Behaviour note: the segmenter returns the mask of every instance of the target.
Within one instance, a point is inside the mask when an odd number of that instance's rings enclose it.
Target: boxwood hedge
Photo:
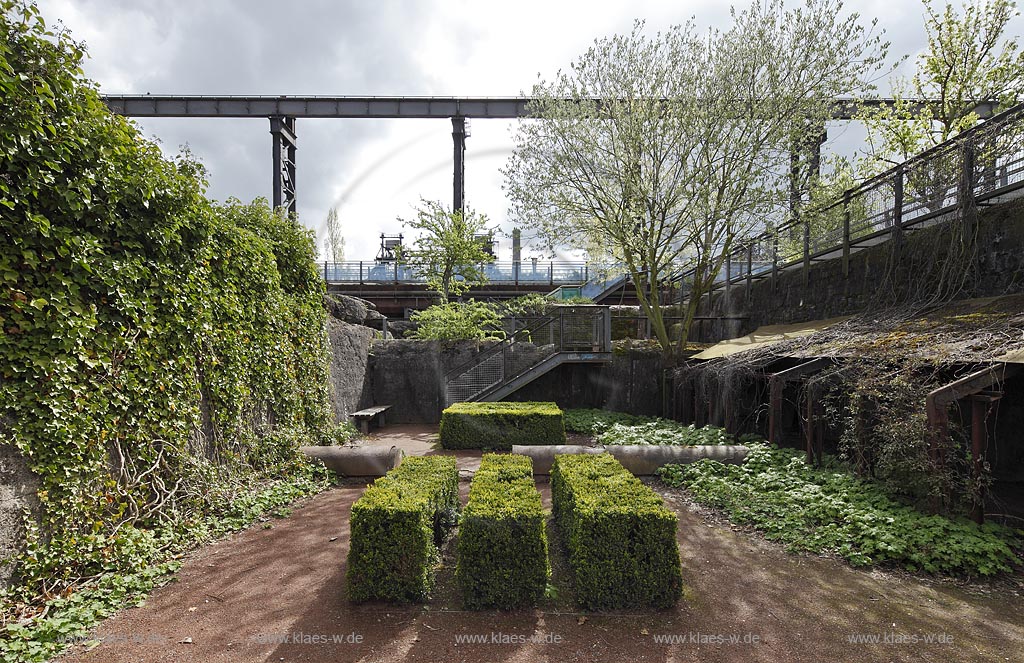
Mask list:
[[[498,450],[509,450],[514,445],[550,445],[565,444],[566,439],[562,412],[554,402],[468,402],[454,404],[443,411],[440,426],[440,441],[443,448],[450,449],[486,448]]]
[[[610,609],[644,607],[669,607],[680,598],[682,584],[679,552],[676,540],[677,518],[654,492],[631,474],[608,454],[557,455],[551,471],[552,498],[555,518],[569,553],[569,559],[574,578],[577,602],[587,609]]]
[[[349,599],[357,602],[370,600],[417,601],[425,599],[433,585],[434,569],[439,558],[438,546],[455,523],[458,506],[458,475],[454,456],[407,457],[397,468],[375,481],[352,507],[350,522],[350,548],[347,573]]]
[[[469,502],[461,518],[456,575],[466,607],[474,609],[488,607],[511,608],[535,604],[544,594],[549,574],[545,520],[540,494],[533,483],[531,459],[525,456],[485,454],[471,484]]]

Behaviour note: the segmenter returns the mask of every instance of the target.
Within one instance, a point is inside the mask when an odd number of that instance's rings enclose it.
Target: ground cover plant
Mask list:
[[[381,600],[405,602],[425,600],[433,586],[435,569],[439,558],[438,547],[456,523],[458,508],[458,474],[454,457],[450,456],[407,457],[399,466],[375,481],[352,507],[350,521],[350,545],[347,576],[349,598],[353,601]]]
[[[661,419],[656,421],[631,425],[625,424],[613,424],[594,438],[599,444],[616,446],[629,445],[691,446],[698,445],[722,445],[735,443],[734,438],[723,429],[711,426],[697,427],[693,425],[685,425],[674,421]]]
[[[665,507],[660,497],[608,454],[557,455],[551,471],[551,488],[554,515],[569,554],[577,600],[584,608],[596,610],[642,607],[669,607],[680,599],[682,586],[679,551],[676,541],[677,516]]]
[[[564,410],[564,423],[566,431],[594,435],[604,431],[613,424],[624,424],[631,425],[653,421],[653,418],[608,410],[581,408],[572,408]]]
[[[89,639],[89,632],[103,619],[126,607],[141,605],[151,590],[170,581],[188,551],[232,532],[242,529],[267,516],[282,517],[290,511],[289,506],[296,500],[319,493],[329,485],[327,473],[322,466],[310,464],[307,470],[293,477],[272,482],[256,489],[251,486],[226,502],[220,514],[207,516],[192,522],[163,529],[133,531],[134,545],[130,554],[120,562],[120,567],[81,584],[72,592],[62,592],[47,599],[32,619],[11,620],[25,595],[16,588],[4,597],[11,602],[0,640],[0,660],[4,663],[43,663],[73,644],[80,643],[87,647],[99,643]]]
[[[468,503],[460,521],[456,575],[466,608],[496,607],[506,609],[536,604],[544,596],[549,574],[547,538],[545,528],[546,515],[542,507],[541,496],[534,484],[531,458],[519,455],[485,454],[471,484]]]
[[[562,412],[554,402],[467,402],[454,404],[443,411],[439,431],[441,447],[448,449],[485,449],[508,450],[514,445],[551,445],[564,444],[566,439]]]
[[[697,427],[672,420],[597,409],[569,409],[564,412],[565,427],[567,431],[593,435],[595,442],[605,445],[657,445],[680,446],[736,444],[736,438],[721,428],[711,426]]]
[[[670,487],[685,487],[698,502],[723,510],[734,522],[755,527],[768,538],[785,544],[790,550],[839,555],[855,566],[883,564],[899,566],[911,571],[985,577],[1019,568],[1023,532],[990,523],[980,526],[968,520],[926,514],[896,501],[880,486],[836,468],[817,469],[806,464],[802,452],[775,448],[763,443],[753,444],[743,465],[726,465],[710,459],[687,465],[670,465],[659,469],[659,477]]]

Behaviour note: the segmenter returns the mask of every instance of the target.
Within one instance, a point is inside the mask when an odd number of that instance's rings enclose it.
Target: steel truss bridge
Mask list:
[[[369,119],[450,119],[452,124],[453,148],[453,209],[462,209],[464,205],[466,119],[505,119],[528,118],[535,99],[530,97],[410,97],[398,96],[376,97],[340,96],[175,96],[147,95],[104,95],[103,100],[114,113],[132,117],[261,118],[269,119],[272,139],[272,201],[275,208],[284,207],[290,212],[296,212],[297,140],[296,120],[300,118]],[[833,120],[850,120],[856,111],[858,103],[849,98],[835,101]],[[821,141],[811,141],[810,167],[816,170],[820,155],[820,144],[825,140],[825,127],[817,127]],[[981,103],[974,111],[983,117],[991,116],[995,107],[994,103]],[[884,106],[894,103],[887,98],[862,102],[870,106]],[[931,102],[915,102],[922,106]]]

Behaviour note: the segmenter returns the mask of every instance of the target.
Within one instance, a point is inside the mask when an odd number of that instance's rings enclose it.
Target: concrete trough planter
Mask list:
[[[343,476],[364,477],[381,477],[401,463],[403,452],[397,447],[375,446],[353,447],[319,446],[304,446],[299,449],[307,456],[319,460],[328,468]]]
[[[512,449],[513,453],[529,456],[532,460],[535,475],[548,475],[555,456],[563,454],[597,454],[607,452],[635,476],[654,475],[657,469],[668,464],[688,464],[704,459],[709,459],[728,464],[741,464],[748,454],[748,447],[741,445],[706,445],[684,446],[644,445],[616,445],[591,447],[578,445],[540,446],[515,445]]]
[[[556,455],[569,454],[597,454],[605,452],[605,448],[601,446],[594,447],[579,445],[513,445],[512,453],[530,457],[533,462],[533,475],[549,475]]]

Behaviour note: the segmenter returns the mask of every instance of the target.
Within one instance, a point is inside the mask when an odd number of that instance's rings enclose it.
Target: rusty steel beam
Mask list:
[[[783,390],[786,382],[793,381],[813,372],[817,372],[833,361],[829,358],[819,357],[782,371],[769,375],[769,416],[768,439],[771,443],[778,444],[778,437],[783,398]]]
[[[941,466],[945,464],[944,449],[950,439],[948,407],[958,400],[979,394],[1003,382],[1018,372],[1021,366],[1003,363],[991,365],[930,392],[926,398],[926,411],[929,434],[929,456],[936,465]],[[972,430],[972,453],[975,445],[974,436]]]
[[[143,94],[115,95],[105,94],[100,97],[115,114],[136,117],[210,117],[233,118],[283,116],[302,118],[428,118],[445,119],[453,117],[498,118],[511,119],[529,117],[535,98],[522,96],[502,97],[317,96],[287,96],[177,95]],[[891,99],[873,99],[858,101],[851,99],[836,99],[833,104],[832,118],[836,120],[850,120],[857,114],[860,105],[871,107],[891,107],[895,102]],[[974,111],[982,118],[991,117],[998,104],[994,102],[980,102]],[[910,102],[914,111],[918,111],[938,102],[922,100]],[[599,97],[587,101],[601,103]]]
[[[971,516],[974,521],[980,524],[984,524],[984,505],[985,497],[984,484],[980,481],[984,472],[985,456],[988,444],[987,419],[995,402],[1002,397],[1002,393],[990,392],[983,392],[970,397],[972,404],[972,473],[979,491],[971,510]]]

